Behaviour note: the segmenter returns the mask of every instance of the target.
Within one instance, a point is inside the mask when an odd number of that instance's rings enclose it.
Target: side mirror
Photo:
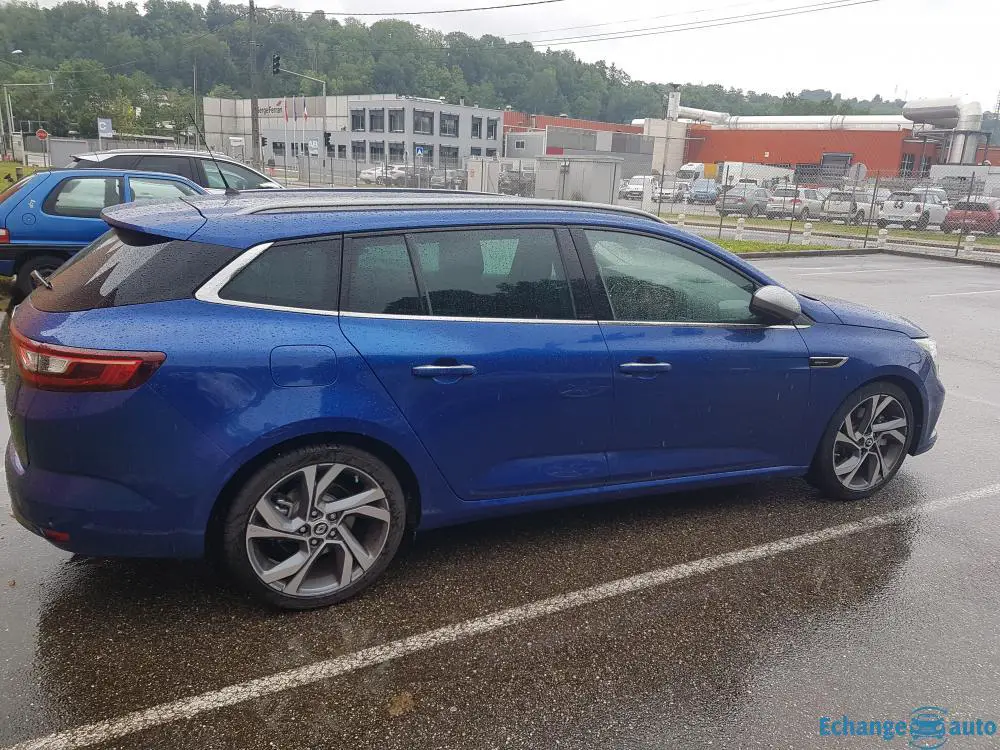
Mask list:
[[[764,318],[783,323],[789,323],[797,319],[801,314],[801,307],[795,295],[782,287],[771,285],[760,287],[751,298],[750,308],[751,312]]]

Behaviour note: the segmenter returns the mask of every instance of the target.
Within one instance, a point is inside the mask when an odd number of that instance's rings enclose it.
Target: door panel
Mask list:
[[[610,356],[598,323],[576,319],[570,287],[552,229],[492,229],[415,233],[406,240],[400,235],[348,239],[345,247],[340,328],[373,369],[460,498],[474,500],[597,485],[607,481],[606,452],[611,431],[613,401]]]
[[[754,283],[718,260],[665,238],[602,230],[575,231],[587,274],[594,274],[596,292],[607,296],[596,308],[605,310],[600,324],[612,356],[615,396],[613,441],[609,453],[609,474],[612,482],[789,465],[801,461],[799,430],[808,400],[809,374],[807,346],[794,326],[768,326],[756,321],[749,309]]]

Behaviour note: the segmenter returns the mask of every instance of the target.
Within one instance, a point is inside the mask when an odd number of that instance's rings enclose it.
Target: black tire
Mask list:
[[[858,210],[854,217],[854,224],[859,226],[865,223],[865,215],[863,210]]]
[[[809,220],[810,215],[809,208],[803,208],[801,213],[799,219],[804,222]]]
[[[254,473],[238,491],[227,510],[219,540],[224,564],[233,579],[256,598],[279,608],[293,610],[305,610],[332,605],[357,595],[377,580],[388,566],[397,552],[406,530],[406,500],[401,486],[395,475],[384,462],[369,453],[350,446],[330,443],[300,448],[280,454]],[[372,563],[358,578],[326,595],[301,596],[285,594],[260,579],[251,562],[246,533],[258,503],[275,485],[296,471],[317,464],[343,464],[366,474],[377,483],[384,493],[389,515],[388,532],[381,550]]]
[[[749,218],[758,218],[760,215],[760,208],[756,205],[752,205],[749,211]]]
[[[31,278],[32,272],[36,270],[43,276],[48,276],[61,266],[65,262],[65,258],[54,255],[40,255],[29,258],[19,268],[16,275],[16,282],[13,289],[20,299],[26,298],[33,290],[35,286]]]
[[[953,230],[953,226],[943,224],[941,227],[942,232],[946,234],[950,234]]]
[[[727,217],[729,212],[720,210],[718,214],[722,217]]]
[[[877,226],[880,228],[885,228],[889,225],[887,221],[883,219],[879,219],[877,222]]]
[[[860,388],[849,395],[831,418],[816,451],[807,480],[828,498],[843,501],[854,501],[866,498],[879,491],[893,478],[903,463],[915,436],[915,423],[912,404],[904,391],[894,384],[883,381],[876,381]],[[881,481],[876,485],[864,490],[854,490],[841,483],[834,470],[834,441],[847,415],[868,399],[877,395],[888,395],[897,400],[904,410],[908,428],[904,444],[898,460]]]
[[[904,230],[909,230],[913,229],[913,222],[908,220],[903,222],[902,226]]]
[[[930,217],[928,213],[923,213],[916,223],[916,229],[921,230],[925,230],[929,225],[930,221]]]

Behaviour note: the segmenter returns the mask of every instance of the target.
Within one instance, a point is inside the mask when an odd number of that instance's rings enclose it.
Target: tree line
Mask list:
[[[197,68],[199,94],[248,97],[253,69],[259,96],[318,95],[320,84],[270,73],[271,55],[280,53],[283,67],[327,80],[329,94],[400,93],[531,112],[619,122],[661,114],[667,85],[635,80],[611,62],[583,63],[572,51],[541,50],[526,42],[509,42],[491,34],[477,38],[461,33],[444,33],[395,19],[366,24],[354,19],[339,21],[323,14],[274,9],[257,9],[251,47],[249,7],[212,0],[206,5],[148,0],[143,9],[135,3],[64,2],[48,8],[16,0],[0,4],[0,83],[52,83],[51,87],[11,87],[15,118],[29,121],[28,130],[42,124],[57,136],[73,132],[95,137],[97,117],[111,117],[118,132],[164,134],[183,127],[193,107],[193,70]],[[821,90],[775,95],[713,85],[682,84],[680,97],[684,105],[746,115],[783,114],[898,114],[903,101],[860,100]]]

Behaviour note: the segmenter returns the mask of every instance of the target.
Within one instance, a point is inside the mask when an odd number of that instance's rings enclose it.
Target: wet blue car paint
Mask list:
[[[302,438],[352,436],[385,447],[413,474],[419,493],[419,528],[425,529],[532,509],[562,506],[643,493],[805,473],[831,415],[850,392],[873,379],[891,378],[912,394],[921,424],[912,453],[930,448],[944,393],[929,357],[910,337],[924,334],[910,323],[851,306],[800,296],[809,325],[737,331],[647,326],[622,334],[620,323],[592,320],[569,324],[457,323],[418,318],[397,321],[228,306],[189,299],[58,314],[19,305],[13,323],[25,336],[44,342],[103,349],[165,351],[168,359],[149,382],[134,391],[104,394],[69,394],[35,390],[18,383],[7,394],[12,431],[24,434],[26,457],[7,446],[6,466],[15,515],[29,528],[67,531],[72,551],[96,555],[196,557],[204,553],[213,510],[225,491],[255,459]],[[244,247],[279,238],[406,227],[537,223],[618,227],[667,236],[725,260],[761,284],[775,283],[748,263],[697,237],[648,219],[584,210],[465,209],[406,212],[360,211],[345,218],[329,215],[242,216],[237,211],[246,198],[144,215],[138,207],[122,207],[110,218],[148,232]],[[624,384],[614,366],[621,358],[666,347],[679,365],[671,374]],[[477,376],[459,381],[412,378],[409,367],[455,351],[476,358]],[[843,368],[809,369],[808,356],[850,356]],[[705,386],[727,388],[726,395],[711,399]]]
[[[10,232],[11,241],[0,245],[0,275],[12,275],[23,260],[29,255],[52,254],[67,258],[86,246],[109,228],[101,217],[74,217],[51,214],[44,209],[45,200],[63,181],[77,177],[99,178],[104,177],[122,179],[122,200],[127,203],[135,199],[130,182],[131,177],[153,178],[181,184],[199,194],[205,194],[205,190],[186,178],[170,174],[129,170],[101,169],[60,169],[37,173],[19,190],[0,203],[0,226]],[[148,205],[141,210],[148,212]]]

